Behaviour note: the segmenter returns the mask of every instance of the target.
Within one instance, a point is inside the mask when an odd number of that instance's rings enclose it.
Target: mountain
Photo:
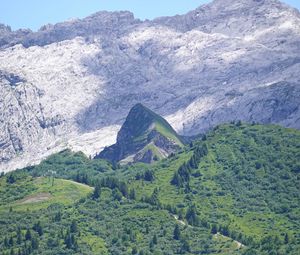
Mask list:
[[[88,39],[91,36],[97,35],[108,36],[117,36],[123,32],[122,27],[129,27],[140,22],[139,20],[135,19],[132,13],[126,11],[116,12],[101,11],[81,20],[79,19],[75,19],[65,22],[59,23],[54,25],[48,24],[41,27],[38,32],[33,32],[28,29],[22,29],[15,31],[11,31],[11,28],[2,24],[0,26],[0,48],[5,48],[21,44],[27,48],[35,45],[38,46],[43,46],[72,39],[83,36]]]
[[[139,163],[113,168],[111,164],[100,159],[90,159],[82,153],[77,153],[66,150],[50,156],[40,164],[0,176],[0,235],[0,252],[6,254],[17,252],[19,248],[22,254],[154,254],[261,255],[281,254],[290,255],[298,255],[300,247],[299,223],[300,219],[300,167],[299,163],[300,151],[300,131],[273,125],[244,124],[238,121],[230,124],[219,125],[202,137],[173,155],[150,165]],[[143,112],[144,116],[156,119],[160,123],[165,123],[139,104],[132,112]],[[135,123],[137,133],[141,130],[145,130],[143,122]],[[26,235],[27,230],[31,231],[31,238]],[[86,185],[94,186],[94,190]]]
[[[300,63],[300,15],[298,11],[276,0],[216,0],[186,14],[143,21],[136,19],[130,12],[100,12],[83,19],[79,19],[52,25],[46,25],[36,32],[27,30],[13,31],[8,27],[3,25],[0,29],[0,170],[6,171],[38,163],[42,159],[54,153],[67,148],[77,151],[81,151],[92,157],[107,146],[115,143],[117,134],[129,109],[139,102],[146,105],[165,118],[180,135],[193,135],[204,132],[221,123],[239,120],[248,122],[275,123],[287,127],[300,128],[299,115],[300,84],[298,72]]]
[[[112,162],[118,162],[120,161],[124,163],[133,162],[138,162],[151,163],[156,160],[162,159],[179,150],[183,145],[182,139],[170,125],[167,121],[152,111],[141,104],[136,104],[130,111],[117,136],[117,143],[103,150],[96,158],[106,159]]]

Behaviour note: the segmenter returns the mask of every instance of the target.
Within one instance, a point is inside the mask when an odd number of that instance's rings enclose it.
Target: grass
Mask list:
[[[165,136],[166,137],[172,140],[181,147],[185,146],[184,145],[180,138],[171,126],[163,119],[164,120],[161,120],[155,121],[155,126],[158,132]]]
[[[299,207],[292,206],[300,203],[299,190],[299,178],[290,170],[297,162],[296,157],[300,158],[300,132],[292,129],[286,129],[272,125],[265,126],[257,125],[243,125],[239,128],[229,124],[220,127],[208,135],[206,143],[210,146],[208,155],[202,159],[197,170],[201,173],[201,177],[192,177],[190,183],[192,191],[188,194],[172,185],[170,183],[174,173],[179,167],[191,157],[192,152],[185,152],[177,155],[177,159],[168,159],[166,168],[160,163],[152,167],[155,173],[155,181],[151,182],[137,181],[132,182],[131,186],[137,190],[138,199],[150,196],[155,188],[159,188],[159,199],[162,204],[169,204],[185,208],[192,203],[196,205],[200,218],[207,220],[211,223],[216,223],[229,226],[234,231],[241,232],[257,241],[269,235],[278,236],[282,239],[282,233],[288,233],[296,238],[299,222],[290,220],[290,215],[299,216]],[[291,213],[280,214],[274,210],[282,205],[280,201],[285,201],[286,206],[290,207]],[[264,166],[256,170],[256,163],[261,161]],[[266,190],[265,183],[270,183],[271,188]],[[237,167],[240,168],[238,175],[234,172]],[[281,190],[275,191],[279,186]],[[277,168],[279,164],[281,169]]]
[[[89,186],[73,182],[69,180],[47,178],[43,177],[34,179],[28,178],[24,180],[20,180],[13,184],[6,184],[4,180],[5,179],[1,179],[1,186],[2,190],[9,185],[11,186],[11,189],[20,190],[26,186],[28,188],[24,193],[20,193],[18,197],[12,197],[10,203],[0,206],[0,211],[6,211],[10,208],[16,211],[39,210],[47,207],[52,204],[61,204],[67,206],[72,204],[80,199],[80,198],[85,197],[94,190]],[[42,197],[46,198],[42,201],[38,200]]]
[[[97,236],[95,236],[88,234],[84,234],[86,235],[81,236],[79,244],[82,245],[87,245],[90,251],[94,254],[108,255],[109,254],[107,249],[106,246],[105,241],[101,238]]]
[[[96,201],[87,196],[93,188],[64,180],[55,179],[53,187],[50,178],[34,178],[28,175],[13,184],[6,184],[5,177],[0,179],[0,213],[6,225],[0,225],[3,233],[16,232],[16,227],[12,228],[13,223],[9,216],[5,216],[11,205],[16,218],[25,215],[16,222],[24,224],[32,221],[33,215],[42,214],[44,224],[56,214],[58,209],[52,208],[53,212],[48,211],[48,205],[58,203],[63,205],[61,222],[55,222],[53,231],[51,226],[47,237],[59,233],[62,227],[66,233],[72,219],[76,220],[81,233],[76,235],[80,247],[91,254],[131,254],[136,249],[147,254],[179,254],[183,242],[173,239],[173,231],[176,223],[180,225],[182,235],[190,244],[192,252],[186,254],[234,255],[243,254],[248,248],[253,248],[254,252],[244,254],[284,254],[297,255],[300,248],[299,230],[300,226],[300,182],[299,173],[300,143],[300,132],[271,125],[226,124],[216,128],[199,141],[177,153],[152,165],[140,164],[129,165],[112,170],[103,162],[94,162],[79,155],[68,153],[56,155],[29,171],[36,177],[41,169],[41,175],[52,169],[58,169],[57,176],[73,179],[79,173],[87,174],[89,180],[84,180],[92,185],[99,179],[109,176],[126,183],[128,191],[135,189],[136,199],[114,198],[114,192],[108,186],[102,187],[101,198]],[[209,152],[202,157],[197,169],[190,169],[189,189],[176,187],[170,183],[174,174],[184,162],[188,162],[198,147],[202,149],[205,142]],[[200,222],[198,226],[187,226],[176,220],[172,214],[185,214],[190,205],[195,205]],[[30,204],[30,211],[26,212],[29,206],[19,203],[40,195],[49,196],[48,200]],[[144,202],[151,196],[157,187],[161,207]],[[135,175],[152,169],[155,177],[153,181],[148,181]],[[211,228],[213,224],[217,225],[219,233],[227,227],[230,235],[211,235]],[[240,249],[235,240],[244,243],[248,246]],[[163,209],[167,204],[177,211]],[[284,243],[286,234],[289,238],[289,244]],[[153,245],[153,239],[156,234],[157,244]],[[48,243],[42,240],[43,246]]]

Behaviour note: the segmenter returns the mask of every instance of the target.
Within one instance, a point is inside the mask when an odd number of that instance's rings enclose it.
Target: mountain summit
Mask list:
[[[99,12],[86,18],[44,26],[37,33],[27,30],[13,31],[6,26],[0,24],[0,171],[7,171],[33,164],[54,153],[69,148],[94,157],[97,152],[114,143],[126,115],[133,106],[139,102],[148,106],[166,119],[181,136],[192,136],[204,132],[222,123],[240,120],[245,122],[274,123],[287,127],[300,129],[300,76],[300,15],[298,11],[276,0],[216,0],[185,14],[143,21],[134,18],[131,12]]]
[[[277,25],[277,30],[272,29],[272,33],[280,32],[280,26],[285,23],[289,22],[295,18],[300,18],[299,11],[277,0],[215,0],[210,3],[202,6],[186,14],[169,17],[162,17],[154,20],[157,24],[161,24],[183,32],[187,32],[195,29],[207,33],[217,33],[224,34],[227,36],[242,37],[249,36],[259,31],[267,30]]]
[[[146,107],[139,103],[134,106],[130,111],[126,119],[126,120],[118,134],[116,144],[104,149],[105,150],[95,157],[98,158],[103,158],[113,162],[123,161],[124,162],[141,162],[150,163],[156,160],[163,158],[176,151],[182,147],[183,143],[180,137],[167,121]]]

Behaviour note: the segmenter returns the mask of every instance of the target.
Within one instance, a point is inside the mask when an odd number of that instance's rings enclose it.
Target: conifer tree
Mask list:
[[[33,230],[37,232],[39,235],[40,236],[44,235],[43,234],[43,229],[41,225],[41,222],[39,221],[35,224],[34,225]]]
[[[190,245],[187,239],[185,237],[182,241],[181,249],[181,253],[184,254],[187,252],[190,252],[191,248],[190,250]]]
[[[286,233],[284,239],[284,243],[287,244],[289,243],[289,237],[288,233]]]
[[[8,242],[9,243],[9,247],[15,246],[14,245],[14,240],[12,236],[11,236]]]
[[[130,190],[130,194],[129,197],[131,200],[135,200],[136,198],[136,192],[134,188]]]
[[[190,225],[197,225],[198,223],[198,219],[195,205],[193,205],[189,207],[186,213],[186,216],[185,217],[187,221]]]
[[[212,225],[211,233],[213,234],[217,234],[218,230],[217,225],[215,224]]]
[[[70,226],[70,232],[72,233],[76,233],[78,231],[77,222],[74,220],[72,220],[72,222]]]
[[[154,205],[158,205],[160,204],[158,196],[159,192],[158,188],[155,188],[150,198],[150,204]]]
[[[95,200],[100,198],[101,194],[101,187],[100,183],[97,183],[94,190],[92,197],[94,200],[95,198]]]
[[[6,248],[9,247],[9,241],[7,237],[8,236],[5,236],[4,241],[4,245]]]
[[[180,240],[181,236],[181,233],[180,228],[178,224],[176,224],[174,229],[173,238],[176,240]]]
[[[22,242],[22,233],[20,228],[18,228],[17,231],[17,243],[19,246]]]
[[[156,245],[158,242],[156,234],[154,235],[152,240],[154,245]]]
[[[26,241],[31,240],[32,237],[30,229],[27,229],[25,236],[25,239]]]
[[[35,236],[31,238],[31,246],[33,250],[34,250],[38,249],[39,245],[39,240],[38,242],[37,236],[36,238]]]

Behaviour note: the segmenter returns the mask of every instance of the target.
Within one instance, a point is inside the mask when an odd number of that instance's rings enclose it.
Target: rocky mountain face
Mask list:
[[[300,76],[300,13],[276,0],[216,0],[184,15],[159,18],[152,21],[142,21],[135,19],[130,12],[100,12],[81,20],[74,20],[54,25],[46,25],[37,32],[26,30],[11,31],[8,26],[0,25],[0,170],[5,171],[35,163],[54,152],[67,148],[84,151],[88,155],[94,155],[106,146],[113,144],[124,118],[131,107],[140,102],[166,118],[180,135],[192,135],[203,132],[220,123],[236,120],[264,123],[276,123],[287,127],[300,128]]]
[[[102,11],[81,20],[79,19],[71,20],[67,22],[60,23],[53,25],[50,24],[42,26],[38,32],[33,32],[28,29],[22,29],[15,31],[11,31],[11,27],[0,24],[0,47],[5,48],[20,44],[27,48],[34,45],[43,46],[67,40],[71,40],[77,37],[84,37],[88,41],[90,37],[92,38],[96,35],[107,36],[111,37],[119,35],[124,32],[124,28],[130,29],[132,25],[140,23],[140,21],[135,19],[132,13],[126,11],[118,12],[110,12]]]
[[[177,134],[175,130],[171,127],[167,121],[141,104],[136,104],[130,111],[117,136],[117,143],[104,149],[96,158],[101,158],[106,159],[112,162],[116,162],[123,161],[123,163],[136,162],[152,163],[154,161],[164,158],[177,151],[183,146],[183,141]]]

